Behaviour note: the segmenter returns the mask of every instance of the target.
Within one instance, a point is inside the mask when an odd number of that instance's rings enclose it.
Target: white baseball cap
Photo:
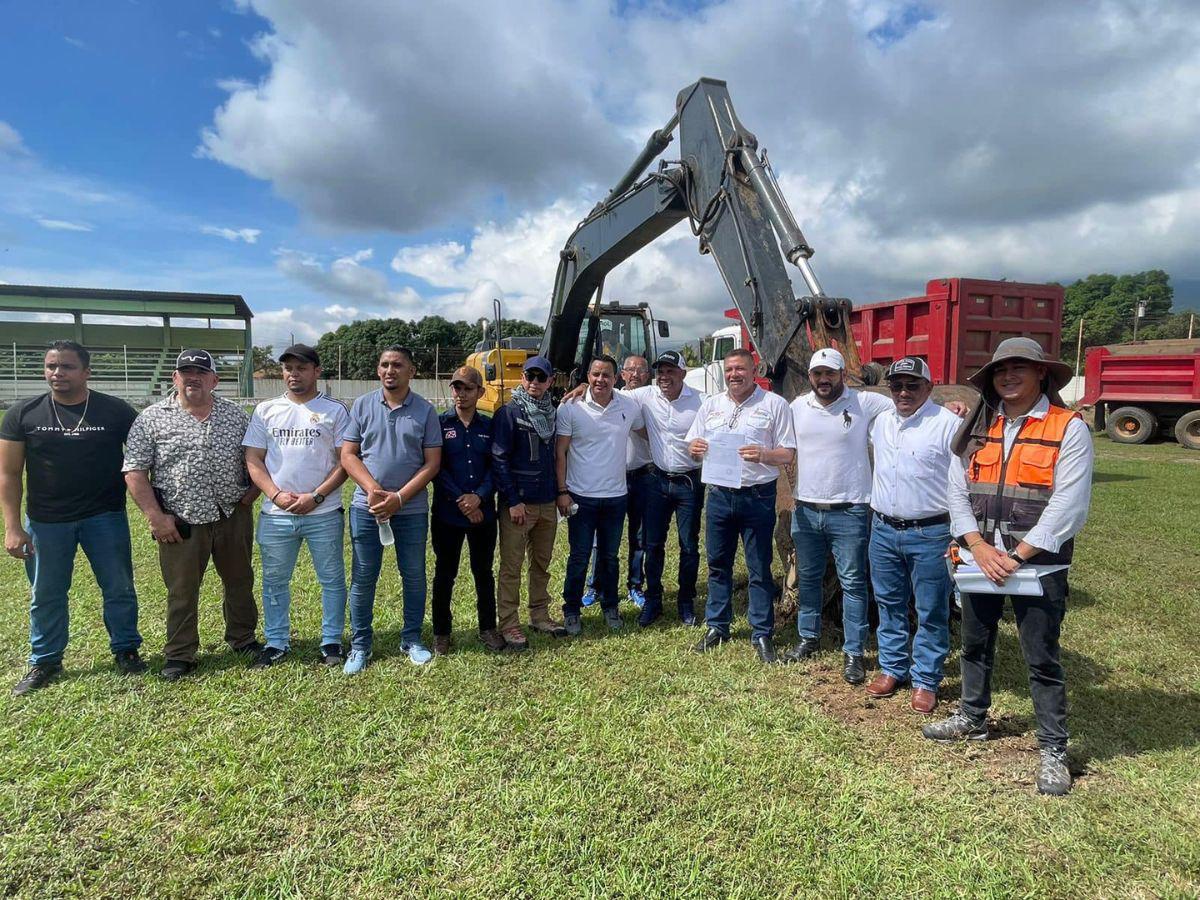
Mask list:
[[[824,348],[815,352],[811,358],[809,365],[809,372],[818,367],[823,367],[838,370],[845,370],[845,362],[841,353],[835,349],[829,348]]]

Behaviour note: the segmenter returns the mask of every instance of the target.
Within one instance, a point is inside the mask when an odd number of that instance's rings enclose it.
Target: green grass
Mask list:
[[[177,685],[114,675],[90,569],[76,570],[74,634],[62,680],[23,701],[0,699],[0,892],[7,895],[306,896],[962,896],[1196,896],[1200,891],[1200,591],[1199,587],[1200,457],[1170,444],[1125,448],[1101,439],[1091,519],[1078,547],[1063,643],[1069,682],[1076,790],[1066,800],[1035,796],[1031,706],[1011,619],[1001,631],[994,714],[1001,737],[980,749],[924,743],[903,698],[873,705],[837,681],[835,644],[809,668],[763,668],[751,657],[743,617],[738,641],[703,659],[687,652],[697,632],[673,625],[609,637],[591,612],[579,641],[534,640],[529,655],[488,656],[474,640],[473,590],[465,560],[455,603],[457,652],[421,670],[400,657],[397,573],[386,570],[378,594],[376,663],[356,680],[315,665],[319,594],[306,556],[298,569],[293,623],[299,651],[283,667],[255,672],[222,646],[218,581],[212,572],[201,597],[204,655],[198,676]],[[27,644],[27,588],[17,562],[2,568],[0,679],[8,686],[22,675]],[[152,664],[161,663],[164,601],[154,550],[139,516],[133,516],[142,629]],[[957,656],[951,656],[945,695],[957,694]],[[554,587],[560,586],[566,534],[561,534]]]

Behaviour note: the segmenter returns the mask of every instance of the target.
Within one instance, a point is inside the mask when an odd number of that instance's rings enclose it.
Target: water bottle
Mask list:
[[[558,521],[563,521],[567,517],[575,515],[578,511],[579,507],[577,503],[572,502],[568,509],[567,515],[565,518],[560,511],[558,517]]]
[[[377,521],[380,543],[384,546],[392,546],[395,542],[394,534],[390,525],[390,519],[381,519]]]

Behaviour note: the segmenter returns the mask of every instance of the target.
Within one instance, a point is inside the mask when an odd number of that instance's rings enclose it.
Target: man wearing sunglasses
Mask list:
[[[871,581],[880,616],[877,632],[880,672],[866,688],[867,695],[878,698],[890,697],[906,683],[912,686],[910,705],[914,711],[928,715],[935,707],[949,645],[949,577],[944,558],[951,538],[947,492],[952,440],[962,421],[954,413],[931,400],[932,378],[928,364],[918,357],[905,357],[891,364],[885,375],[895,408],[876,417],[870,431],[875,463],[871,491],[873,517],[869,547]],[[909,649],[909,594],[915,598],[918,626]]]

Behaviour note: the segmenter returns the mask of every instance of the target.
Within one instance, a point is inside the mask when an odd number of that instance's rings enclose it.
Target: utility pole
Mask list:
[[[1144,317],[1146,309],[1146,302],[1144,298],[1140,298],[1137,303],[1133,331],[1133,341],[1137,341],[1138,326],[1141,318]]]
[[[1191,340],[1193,336],[1196,314],[1192,313],[1189,320],[1188,339]]]
[[[1077,350],[1075,368],[1075,377],[1078,378],[1079,374],[1081,360],[1083,331],[1084,325],[1084,319],[1080,318],[1079,324],[1077,342]]]

